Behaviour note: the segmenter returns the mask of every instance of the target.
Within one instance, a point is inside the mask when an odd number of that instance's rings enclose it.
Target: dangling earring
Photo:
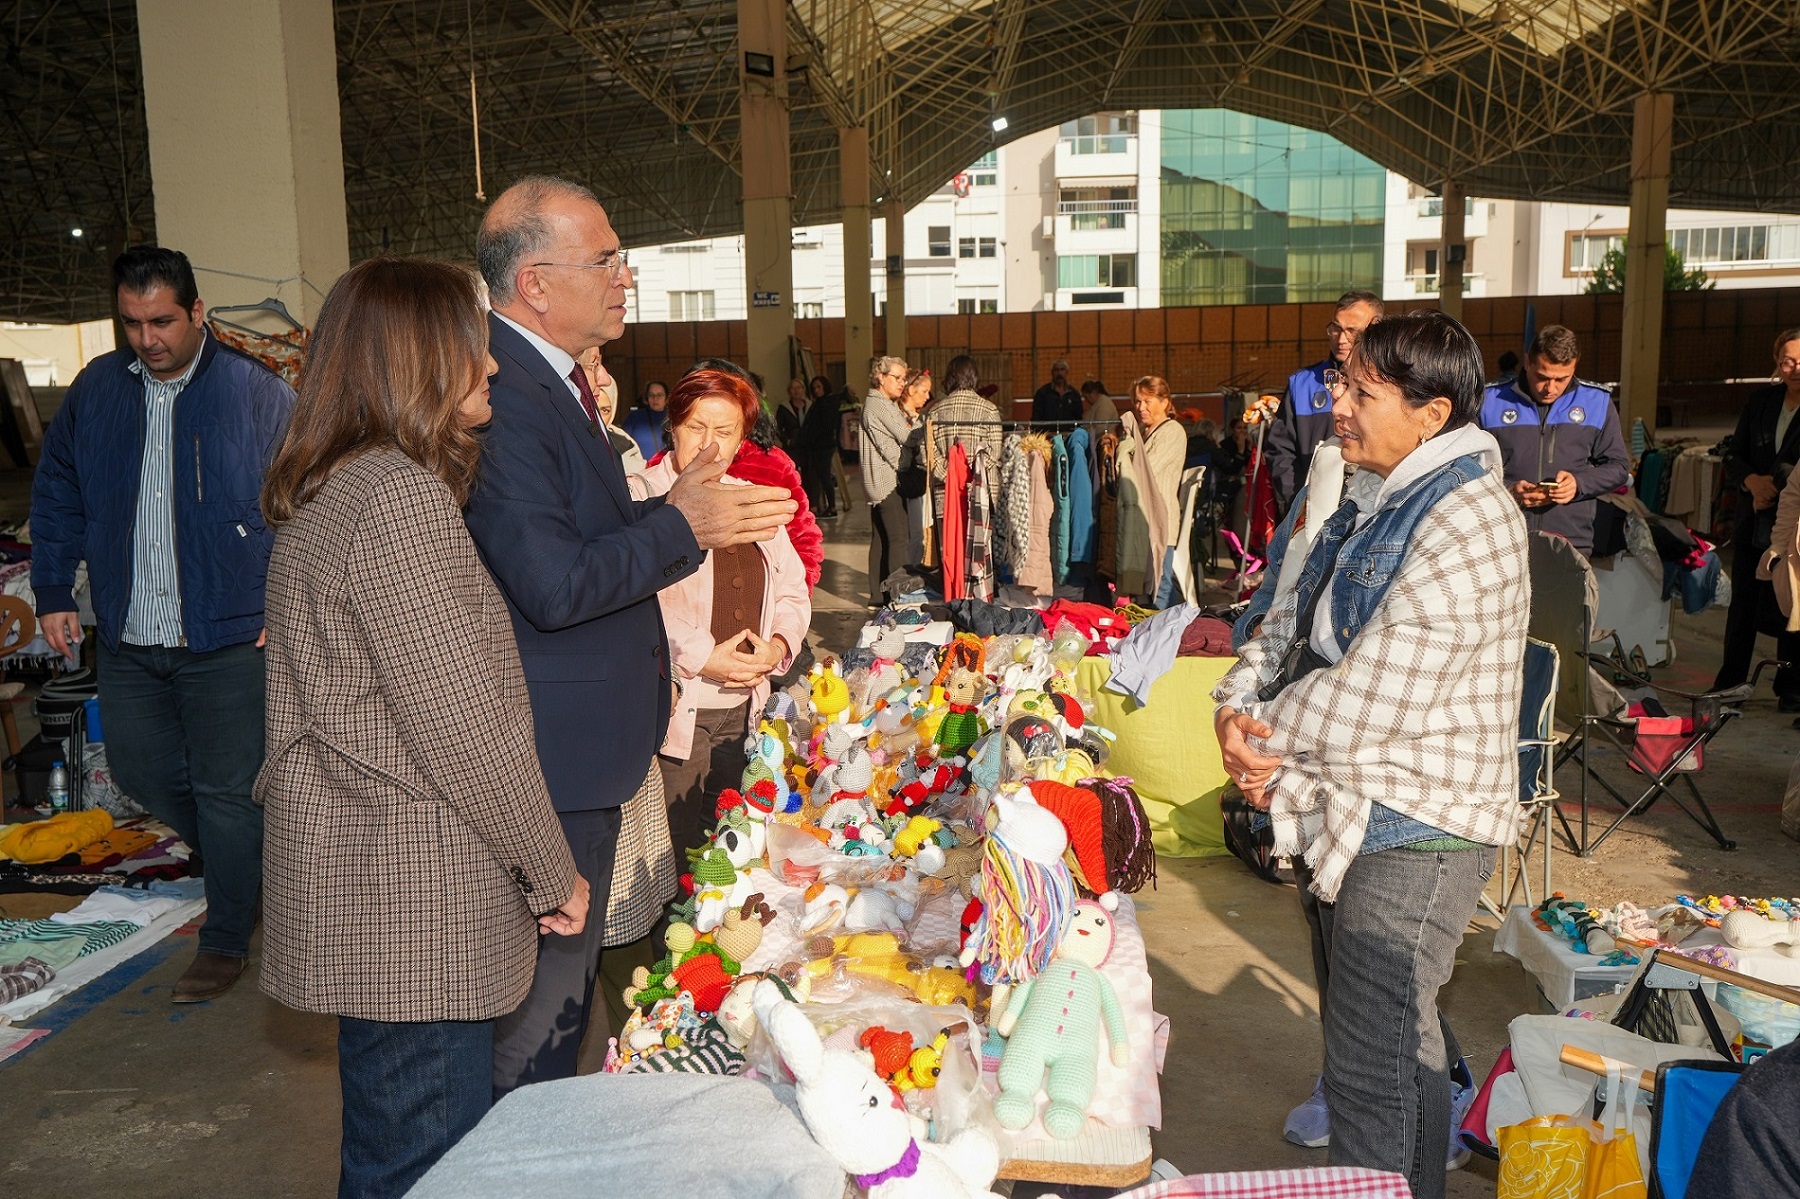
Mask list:
[[[1429,438],[1430,434],[1423,431],[1421,431],[1419,435],[1419,440],[1418,444],[1422,447]]]

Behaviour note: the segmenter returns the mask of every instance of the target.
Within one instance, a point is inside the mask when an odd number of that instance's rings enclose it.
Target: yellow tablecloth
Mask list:
[[[1104,689],[1110,674],[1110,661],[1102,657],[1085,658],[1078,669],[1078,682],[1095,703],[1089,718],[1118,735],[1105,769],[1112,774],[1129,776],[1151,822],[1157,853],[1184,858],[1227,855],[1218,800],[1228,780],[1212,730],[1212,687],[1235,662],[1234,658],[1177,657],[1174,667],[1153,685],[1148,706],[1141,707],[1129,697]]]

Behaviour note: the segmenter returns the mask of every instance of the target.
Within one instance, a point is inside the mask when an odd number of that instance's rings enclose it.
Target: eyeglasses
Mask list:
[[[1324,386],[1334,398],[1340,397],[1349,389],[1350,381],[1348,374],[1338,369],[1326,369],[1322,376]]]
[[[1361,330],[1344,327],[1334,320],[1327,325],[1325,330],[1328,336],[1335,338],[1341,336],[1346,337],[1353,343],[1359,338]]]
[[[1800,359],[1789,357],[1783,357],[1777,361],[1778,370],[1787,371],[1800,369]]]
[[[545,267],[549,266],[580,270],[610,271],[610,278],[616,279],[621,271],[629,267],[629,252],[623,249],[604,252],[596,262],[585,263],[535,262],[528,265],[535,267]]]

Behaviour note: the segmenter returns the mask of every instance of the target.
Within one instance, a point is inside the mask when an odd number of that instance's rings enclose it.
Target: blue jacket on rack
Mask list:
[[[273,539],[259,509],[263,476],[286,432],[295,394],[286,382],[250,357],[224,347],[208,334],[193,377],[177,397],[172,418],[173,514],[185,648],[202,653],[257,639],[263,629],[265,576]],[[133,540],[145,435],[145,395],[142,377],[130,369],[133,351],[122,348],[94,359],[77,376],[46,433],[32,491],[32,581],[39,615],[78,610],[72,592],[79,562],[87,561],[99,637],[116,652],[130,605],[134,573]]]
[[[1098,528],[1095,519],[1095,484],[1090,462],[1090,435],[1087,429],[1078,427],[1069,433],[1067,440],[1067,453],[1070,470],[1067,507],[1069,523],[1069,558],[1071,562],[1092,564],[1096,556]]]

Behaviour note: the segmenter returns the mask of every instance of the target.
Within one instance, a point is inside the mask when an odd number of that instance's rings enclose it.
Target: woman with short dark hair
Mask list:
[[[1519,817],[1518,714],[1530,597],[1525,520],[1504,485],[1499,445],[1475,420],[1483,391],[1481,351],[1461,325],[1438,312],[1390,317],[1364,331],[1342,372],[1327,372],[1344,460],[1360,468],[1340,504],[1309,541],[1299,532],[1287,549],[1304,563],[1217,689],[1215,726],[1225,764],[1250,804],[1269,813],[1278,854],[1297,858],[1300,878],[1322,901],[1322,995],[1331,1163],[1402,1172],[1421,1199],[1443,1196],[1451,1109],[1449,1066],[1454,1052],[1440,1025],[1436,1003],[1499,847],[1515,839]]]
[[[539,932],[573,935],[583,929],[589,896],[554,813],[537,757],[530,705],[506,607],[461,519],[481,449],[476,429],[489,419],[487,330],[470,273],[444,263],[389,258],[360,262],[336,282],[322,307],[289,431],[263,485],[262,511],[277,529],[267,581],[267,753],[254,793],[266,809],[263,990],[289,1007],[339,1016],[338,1061],[343,1097],[340,1197],[399,1197],[482,1116],[492,1103],[493,1021],[522,1002],[534,976]],[[451,694],[480,698],[478,713]]]

